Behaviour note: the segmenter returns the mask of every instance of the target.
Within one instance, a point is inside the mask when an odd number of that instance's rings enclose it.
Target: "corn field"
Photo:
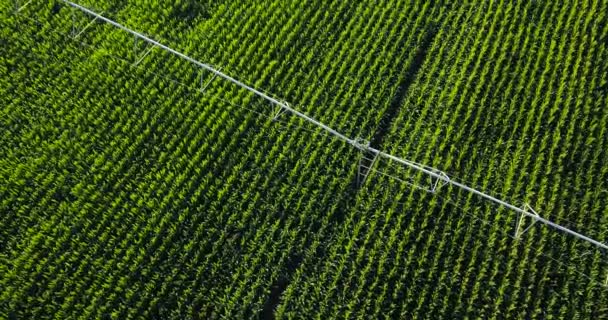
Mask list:
[[[521,220],[526,232],[514,238],[518,215],[447,184],[426,191],[430,180],[385,158],[370,162],[364,180],[360,179],[361,152],[250,92],[111,25],[66,5],[62,0],[0,1],[0,319],[336,319],[426,318],[435,319],[608,319],[608,256],[605,251],[543,225]],[[289,103],[292,107],[351,137],[359,137],[375,148],[441,170],[458,181],[537,211],[539,215],[607,244],[608,233],[608,3],[600,0],[552,1],[407,1],[403,0],[305,1],[153,1],[79,0],[79,4]]]

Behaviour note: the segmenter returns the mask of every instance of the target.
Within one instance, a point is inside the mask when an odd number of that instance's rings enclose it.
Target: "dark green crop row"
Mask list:
[[[147,47],[124,31],[97,21],[84,30],[92,18],[57,1],[33,1],[15,15],[13,1],[0,2],[0,318],[117,318],[233,319],[252,318],[596,318],[607,315],[605,288],[598,284],[607,274],[606,257],[596,249],[567,264],[560,263],[583,253],[576,241],[537,223],[518,241],[513,239],[516,215],[447,185],[433,195],[372,170],[363,186],[355,185],[360,152],[287,112],[272,122],[273,105],[158,48]],[[106,0],[77,2],[290,103],[294,107],[349,136],[367,139],[389,153],[442,169],[459,180],[522,206],[527,203],[544,216],[603,241],[608,209],[608,146],[606,6],[602,1],[552,2],[516,2],[496,1],[440,3],[421,1],[216,1],[209,3],[183,0],[175,2]],[[421,184],[422,178],[385,159],[376,163],[373,169]]]

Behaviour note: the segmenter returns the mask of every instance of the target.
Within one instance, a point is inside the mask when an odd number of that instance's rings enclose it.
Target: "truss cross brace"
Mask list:
[[[83,27],[79,33],[78,31],[78,34],[73,35],[74,40],[75,39],[77,38],[88,28],[99,18],[97,17],[96,17],[88,23],[84,28]],[[73,28],[73,32],[75,32],[75,28]]]
[[[136,66],[157,46],[153,44],[147,50],[142,53],[144,54],[138,55],[138,42],[139,38],[136,34],[134,37],[134,46],[133,48],[135,59],[137,59],[133,64],[133,66]]]
[[[281,105],[277,105],[273,113],[274,114],[272,120],[274,121],[278,120],[278,119],[281,115],[287,111],[287,109]],[[283,103],[289,106],[286,102]]]
[[[71,34],[72,38],[76,39],[77,38],[89,28],[94,23],[99,19],[99,16],[95,16],[90,22],[79,31],[77,31],[76,14],[76,10],[78,9],[73,8],[71,12],[72,20],[72,29]]]
[[[442,177],[445,179],[443,179],[436,177],[431,176],[431,187],[430,192],[434,194],[437,190],[437,189],[446,185],[449,183],[450,179],[445,173],[441,171],[437,171],[436,173]]]
[[[200,80],[200,85],[201,87],[200,92],[204,92],[206,89],[217,76],[218,75],[214,73],[210,79],[203,85],[203,72],[201,69]],[[221,71],[222,67],[221,67],[216,70]]]
[[[515,233],[514,235],[515,239],[519,240],[523,234],[527,232],[538,220],[532,217],[531,217],[533,220],[528,227],[523,230],[522,229],[523,221],[526,216],[526,215],[522,213],[518,213],[517,216],[517,221]],[[535,211],[526,203],[522,209],[526,212],[530,213],[534,216],[536,217],[540,217],[536,211]]]
[[[30,4],[33,0],[30,0],[25,3],[22,5],[20,5],[20,2],[22,1],[16,0],[14,1],[15,5],[15,13],[18,13],[23,10],[26,6]]]
[[[367,156],[364,151],[359,161],[357,177],[357,187],[361,187],[366,180],[373,168],[378,158],[378,154],[374,152],[371,158]]]

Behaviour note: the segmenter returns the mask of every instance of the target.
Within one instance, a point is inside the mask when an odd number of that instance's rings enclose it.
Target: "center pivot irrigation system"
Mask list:
[[[284,113],[289,113],[306,121],[323,130],[329,134],[359,149],[363,154],[367,154],[371,158],[365,158],[369,163],[367,167],[360,161],[357,180],[359,184],[364,181],[373,165],[378,158],[389,159],[409,168],[416,170],[429,176],[432,180],[431,188],[426,190],[434,193],[440,187],[448,184],[467,191],[485,199],[505,207],[518,214],[514,236],[518,240],[534,223],[539,222],[587,242],[599,248],[608,250],[608,245],[539,216],[527,203],[521,208],[471,187],[453,180],[445,173],[440,170],[395,156],[371,147],[368,141],[360,138],[350,138],[313,118],[291,107],[288,103],[275,98],[236,79],[207,64],[198,61],[184,54],[162,44],[150,38],[143,34],[128,28],[93,11],[80,5],[66,0],[61,1],[73,8],[92,16],[93,20],[77,34],[73,28],[73,35],[78,36],[96,20],[103,21],[131,34],[134,36],[134,50],[137,50],[137,40],[143,40],[153,46],[144,55],[150,52],[152,48],[157,47],[190,62],[203,69],[213,73],[213,77],[209,82],[218,77],[222,78],[264,99],[276,107],[273,120]],[[532,223],[522,231],[522,224],[525,217],[532,218]],[[19,1],[15,2],[15,9],[17,13],[32,1],[30,0],[22,6],[18,5]],[[605,282],[608,286],[608,277]]]

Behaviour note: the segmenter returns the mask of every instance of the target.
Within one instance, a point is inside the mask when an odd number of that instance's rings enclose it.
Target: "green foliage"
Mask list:
[[[576,245],[542,227],[532,228],[521,243],[509,239],[515,216],[447,186],[436,197],[373,173],[361,188],[354,188],[359,154],[349,146],[328,137],[288,113],[270,122],[271,105],[217,78],[202,92],[198,89],[212,76],[156,48],[133,67],[145,48],[133,52],[133,37],[109,25],[95,22],[75,40],[71,38],[72,12],[58,2],[33,1],[16,16],[9,0],[0,5],[0,318],[146,318],[365,318],[601,318],[607,295],[592,281],[606,276],[605,260],[593,253],[578,270],[562,267],[538,251],[556,255],[577,253]],[[578,230],[601,238],[607,216],[608,144],[606,14],[608,7],[602,1],[556,3],[491,1],[442,4],[425,1],[218,1],[183,1],[171,2],[147,1],[86,1],[80,2],[203,62],[222,67],[229,74],[289,101],[293,106],[351,137],[382,136],[380,149],[439,168],[489,192],[532,204],[544,217],[575,224]],[[84,27],[92,19],[77,13],[77,26]],[[379,162],[376,169],[390,170],[390,164]],[[575,271],[592,275],[591,281]],[[398,168],[394,174],[411,174]]]

